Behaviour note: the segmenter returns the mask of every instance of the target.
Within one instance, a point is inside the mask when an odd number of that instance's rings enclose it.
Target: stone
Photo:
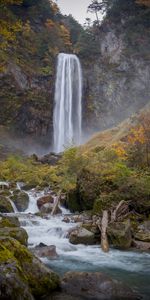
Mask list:
[[[42,206],[47,203],[53,203],[54,201],[53,197],[50,195],[45,195],[47,196],[40,197],[37,201],[37,205],[40,210]]]
[[[41,257],[46,257],[48,259],[54,259],[58,258],[58,255],[56,251],[56,247],[57,246],[53,245],[48,246],[43,244],[39,244],[39,245],[32,249],[32,251],[36,256]]]
[[[128,287],[126,286],[122,283],[116,280],[111,279],[111,278],[103,273],[98,272],[94,273],[82,272],[71,272],[71,271],[66,273],[62,279],[61,284],[62,292],[72,296],[76,296],[81,298],[79,299],[101,300],[99,299],[106,300],[113,300],[111,299],[117,300],[124,299],[128,300],[135,299],[141,299],[141,297],[134,292]]]
[[[19,300],[25,300],[40,299],[50,294],[60,286],[59,276],[48,268],[37,258],[24,246],[14,239],[9,237],[0,238],[0,299]]]
[[[15,239],[21,243],[21,244],[26,245],[27,245],[28,238],[27,231],[26,233],[25,229],[18,227],[20,228],[16,227],[3,227],[5,228],[0,228],[0,238],[3,237],[11,237]]]
[[[131,228],[130,221],[128,220],[124,222],[117,222],[113,223],[108,226],[107,231],[108,237],[110,241],[113,246],[119,249],[126,249],[130,248],[132,241]]]
[[[80,228],[76,228],[76,229],[71,231],[69,238],[69,242],[73,244],[80,244],[91,245],[95,244],[95,237],[93,233],[84,228],[78,227]]]
[[[0,213],[9,213],[14,212],[13,208],[8,198],[0,195]]]
[[[7,227],[19,227],[20,225],[20,223],[17,217],[13,216],[6,216],[0,215],[0,228]]]
[[[28,208],[29,202],[29,198],[28,194],[23,191],[16,191],[18,192],[14,193],[12,197],[11,198],[11,199],[14,203],[18,211],[23,212]]]
[[[137,229],[137,231],[134,236],[136,240],[142,241],[145,242],[150,242],[150,221],[145,221],[145,222],[139,225]]]
[[[132,246],[136,248],[137,249],[141,250],[142,251],[150,251],[150,242],[144,242],[140,241],[134,240],[132,242]]]

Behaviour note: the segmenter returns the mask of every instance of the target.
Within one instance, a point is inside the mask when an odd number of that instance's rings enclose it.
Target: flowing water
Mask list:
[[[82,74],[80,62],[77,56],[73,54],[68,54],[60,53],[58,56],[56,81],[55,88],[55,105],[53,118],[54,136],[54,150],[56,153],[63,152],[64,148],[69,146],[73,144],[79,145],[81,141],[82,121],[82,103],[81,105],[82,97]]]
[[[45,219],[34,214],[38,211],[37,204],[37,199],[42,196],[45,192],[39,193],[33,190],[28,193],[30,199],[29,206],[25,213],[20,213],[16,212],[17,217],[18,216],[22,226],[27,231],[29,238],[29,247],[33,247],[42,242],[47,245],[55,245],[59,257],[54,260],[42,259],[42,261],[52,269],[60,274],[62,274],[68,270],[81,271],[92,271],[90,272],[100,271],[105,272],[113,278],[123,281],[142,294],[145,300],[149,300],[150,290],[150,254],[130,251],[122,251],[111,249],[109,253],[103,253],[98,245],[94,246],[76,245],[70,244],[67,235],[69,230],[78,224],[72,223],[67,223],[63,222],[64,215],[69,213],[66,209],[62,208],[62,214],[55,216],[49,216]]]

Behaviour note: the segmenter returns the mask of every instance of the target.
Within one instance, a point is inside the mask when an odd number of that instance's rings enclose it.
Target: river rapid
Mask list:
[[[62,275],[66,272],[71,270],[74,271],[88,271],[93,272],[97,271],[106,273],[113,278],[120,280],[127,284],[142,295],[144,300],[149,300],[150,294],[150,254],[148,253],[131,251],[122,251],[111,248],[109,253],[103,253],[101,250],[99,245],[90,246],[80,245],[74,245],[70,243],[67,237],[68,231],[76,226],[78,223],[67,223],[63,222],[64,215],[69,214],[69,211],[61,207],[62,214],[54,216],[47,215],[45,219],[35,214],[38,212],[37,201],[39,197],[43,196],[44,192],[38,192],[34,190],[28,191],[29,199],[30,199],[28,209],[23,213],[19,213],[14,205],[15,215],[18,216],[21,225],[27,232],[29,237],[28,242],[29,248],[33,248],[41,243],[48,245],[55,245],[58,256],[58,258],[49,261],[47,258],[42,259],[43,262],[52,269]]]

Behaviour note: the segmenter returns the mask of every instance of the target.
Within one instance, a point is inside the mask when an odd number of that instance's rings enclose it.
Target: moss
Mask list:
[[[73,212],[80,212],[82,211],[82,207],[80,201],[79,202],[79,197],[77,193],[76,189],[72,189],[74,190],[70,190],[67,194],[67,199],[65,204],[70,211]]]
[[[26,232],[23,228],[11,227],[7,227],[3,228],[0,228],[0,237],[11,237],[15,239],[21,243],[21,244],[26,245],[27,245],[27,242],[28,236]]]
[[[14,211],[12,206],[8,199],[5,197],[0,195],[0,212],[5,213],[10,213]]]
[[[0,263],[5,263],[12,259],[14,259],[14,257],[11,251],[8,250],[5,246],[1,245],[0,246]]]
[[[3,216],[1,217],[0,215],[0,228],[9,227],[19,227],[20,225],[19,221],[17,217],[7,217]]]

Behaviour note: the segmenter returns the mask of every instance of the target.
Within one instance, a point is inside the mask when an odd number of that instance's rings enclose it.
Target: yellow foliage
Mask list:
[[[63,38],[64,43],[67,47],[71,47],[72,45],[70,38],[70,33],[68,29],[62,24],[63,25],[60,25],[61,34],[62,40]]]
[[[120,143],[116,143],[112,145],[112,148],[115,152],[117,156],[123,160],[126,160],[127,159],[127,155],[126,146]]]
[[[128,137],[128,141],[130,144],[141,143],[139,144],[144,144],[146,140],[145,138],[145,134],[144,129],[142,125],[138,125],[137,127],[131,129],[130,134]]]

